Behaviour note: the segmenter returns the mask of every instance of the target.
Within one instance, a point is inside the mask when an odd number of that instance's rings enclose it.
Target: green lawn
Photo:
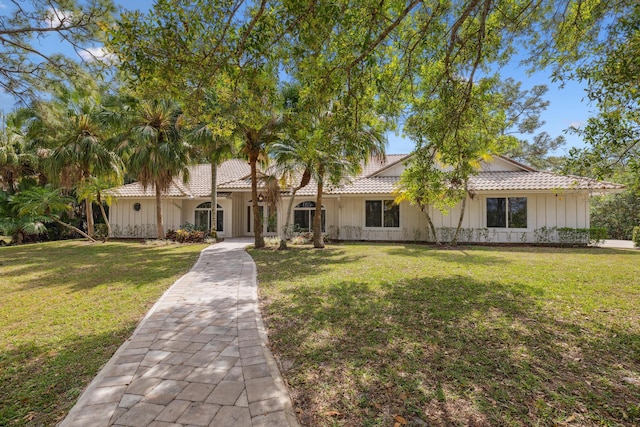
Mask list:
[[[258,265],[259,290],[273,350],[282,362],[283,374],[291,388],[295,406],[304,426],[373,426],[412,425],[416,426],[577,425],[640,425],[640,251],[519,247],[465,247],[441,250],[428,246],[344,244],[317,251],[297,248],[286,251],[250,251]]]
[[[83,241],[65,241],[0,248],[0,425],[54,425],[64,417],[83,389],[92,379],[100,368],[131,333],[139,321],[164,291],[193,265],[204,245],[145,246],[139,243],[116,242],[89,244]]]

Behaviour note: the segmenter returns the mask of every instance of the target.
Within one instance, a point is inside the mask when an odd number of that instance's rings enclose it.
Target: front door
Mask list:
[[[277,235],[277,210],[275,209],[272,211],[270,207],[260,203],[259,206],[259,214],[262,219],[262,234],[266,236],[273,236]],[[247,235],[253,236],[254,234],[253,207],[251,203],[247,207],[247,223],[245,228]]]

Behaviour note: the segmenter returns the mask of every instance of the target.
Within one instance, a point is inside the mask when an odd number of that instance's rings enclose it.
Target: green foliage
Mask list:
[[[537,85],[529,90],[520,90],[521,83],[509,78],[500,83],[500,88],[506,108],[505,128],[502,132],[504,136],[515,138],[515,134],[526,135],[532,135],[532,141],[521,138],[517,139],[517,144],[511,147],[504,153],[509,157],[522,162],[535,168],[545,170],[560,170],[562,159],[554,156],[550,153],[565,145],[565,138],[561,136],[553,138],[545,132],[535,133],[544,126],[545,122],[540,120],[540,116],[550,103],[544,100],[544,96],[548,90],[547,85]]]
[[[0,190],[0,229],[4,233],[12,237],[12,241],[19,244],[28,241],[34,240],[33,236],[41,235],[47,232],[45,223],[50,222],[47,218],[42,215],[33,213],[20,213],[20,204],[14,200],[15,196],[4,191]]]
[[[132,109],[125,115],[127,131],[122,135],[118,149],[127,163],[129,172],[135,176],[145,189],[150,186],[154,186],[156,202],[156,214],[157,238],[161,240],[164,236],[161,199],[162,192],[167,190],[171,185],[174,179],[180,175],[184,183],[189,180],[189,166],[191,151],[191,146],[185,141],[181,132],[182,118],[182,110],[177,103],[166,98],[147,100],[134,100]]]
[[[0,113],[0,190],[4,190],[11,194],[18,190],[20,184],[23,179],[27,180],[39,174],[39,158],[36,152],[31,145],[30,141],[26,133],[28,120],[31,116],[31,110],[24,108],[15,111],[7,115]]]
[[[175,241],[179,243],[203,243],[207,236],[205,231],[199,230],[192,224],[188,223],[184,223],[179,229],[175,230],[168,230],[166,234],[166,239]]]
[[[0,66],[0,86],[5,92],[14,96],[23,101],[39,95],[39,91],[48,90],[51,83],[63,79],[74,80],[80,68],[76,61],[61,54],[54,54],[44,49],[40,39],[46,37],[55,37],[67,49],[90,56],[90,52],[86,49],[97,42],[102,29],[107,26],[114,8],[110,0],[95,0],[84,2],[69,0],[30,0],[3,4],[0,52],[2,59]]]
[[[638,76],[640,72],[640,33],[637,26],[640,21],[640,5],[636,2],[622,2],[615,8],[623,11],[619,18],[611,21],[606,29],[606,35],[594,49],[597,55],[576,70],[576,77],[588,83],[586,89],[589,100],[594,103],[598,111],[598,115],[589,119],[584,129],[575,131],[590,145],[584,149],[571,149],[572,167],[580,167],[599,177],[610,176],[615,167],[621,164],[632,170],[636,177],[640,176],[640,91],[638,91]]]
[[[599,244],[608,237],[608,231],[604,228],[597,227],[585,228],[557,227],[548,227],[544,226],[533,231],[536,243],[541,244],[579,245],[593,244],[595,245]]]
[[[634,246],[636,247],[640,247],[640,226],[636,226],[633,230],[632,241],[634,242]]]
[[[103,223],[97,223],[99,224],[95,224],[95,238],[98,239],[104,239],[108,237],[109,237],[109,231],[107,225]]]
[[[632,236],[633,227],[640,224],[640,195],[631,189],[627,189],[623,193],[611,195],[592,197],[591,202],[591,224],[595,227],[600,227],[608,229],[609,238],[616,239],[629,240]]]

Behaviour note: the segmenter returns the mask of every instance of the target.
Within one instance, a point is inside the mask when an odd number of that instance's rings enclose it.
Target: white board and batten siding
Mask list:
[[[147,198],[127,199],[123,198],[121,199],[116,199],[110,207],[109,220],[112,225],[114,237],[156,238],[156,202],[154,198]],[[168,229],[176,229],[181,225],[182,207],[182,200],[178,199],[162,199],[162,207],[164,231],[166,233]],[[133,209],[136,203],[140,204],[140,210]]]

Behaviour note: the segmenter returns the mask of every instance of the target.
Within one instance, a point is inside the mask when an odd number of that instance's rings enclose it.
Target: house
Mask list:
[[[460,241],[475,242],[554,242],[566,238],[567,229],[589,229],[589,203],[591,194],[623,191],[624,186],[583,177],[567,176],[536,170],[506,157],[494,156],[491,161],[482,161],[479,173],[470,179]],[[394,188],[410,156],[406,155],[387,155],[385,159],[374,159],[365,166],[360,174],[342,185],[326,189],[323,199],[323,231],[328,237],[343,240],[431,241],[424,212],[406,202],[394,203]],[[225,162],[218,168],[218,199],[216,228],[220,237],[252,236],[254,231],[249,166],[245,161],[233,159]],[[163,196],[162,203],[165,230],[178,228],[187,222],[204,229],[210,228],[211,166],[206,164],[191,166],[189,182],[185,184],[177,177]],[[115,198],[109,214],[114,237],[156,237],[154,187],[144,188],[137,182],[109,190]],[[312,182],[296,194],[291,217],[295,230],[303,231],[311,229],[315,213],[316,185]],[[284,189],[275,213],[260,199],[264,236],[275,235],[284,228],[290,192]],[[431,218],[443,241],[450,239],[458,223],[460,211],[460,204],[444,214],[434,208],[430,209]],[[582,234],[576,240],[585,240]]]

